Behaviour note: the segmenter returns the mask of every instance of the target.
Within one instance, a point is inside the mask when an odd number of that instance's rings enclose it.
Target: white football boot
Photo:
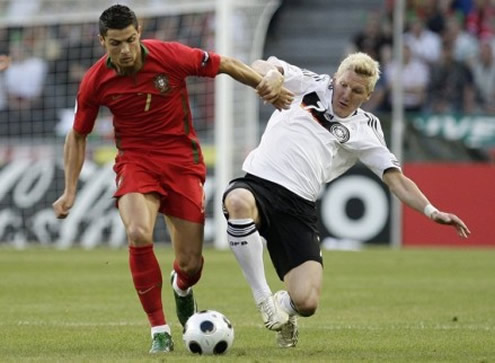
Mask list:
[[[282,326],[288,322],[289,318],[288,314],[279,307],[275,301],[273,296],[271,295],[257,305],[257,307],[261,314],[265,327],[271,330],[278,331],[282,328]]]
[[[297,322],[297,317],[298,316],[294,315],[289,317],[288,321],[283,325],[279,331],[277,331],[277,342],[280,347],[284,348],[295,347],[298,342],[299,332]],[[288,294],[288,292],[283,290],[277,292],[274,296],[275,304],[280,307],[280,302],[284,295]]]

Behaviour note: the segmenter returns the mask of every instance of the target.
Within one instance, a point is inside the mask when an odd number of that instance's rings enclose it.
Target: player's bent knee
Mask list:
[[[200,269],[200,267],[198,266],[194,266],[191,264],[186,264],[184,265],[179,265],[180,271],[186,275],[191,276],[195,275]]]
[[[312,296],[306,296],[302,298],[294,300],[293,298],[293,302],[294,304],[296,309],[301,316],[303,316],[308,317],[314,315],[318,307],[319,302],[319,298],[315,295],[310,295]]]
[[[248,217],[251,212],[255,207],[255,200],[251,192],[245,189],[239,188],[233,190],[229,192],[225,199],[224,204],[230,216],[234,218],[244,217]]]
[[[180,258],[180,256],[176,256],[176,264],[180,270],[181,271],[185,274],[191,276],[192,276],[198,273],[202,268],[203,263],[203,259],[201,255],[197,256],[195,256],[191,254],[192,255],[185,256],[185,258]]]
[[[152,243],[152,235],[151,231],[147,228],[143,226],[139,225],[130,225],[127,229],[127,234],[130,245],[139,246],[147,245]]]
[[[310,302],[306,302],[298,306],[296,303],[296,308],[298,312],[301,316],[308,317],[314,315],[317,309],[317,304],[313,304]]]

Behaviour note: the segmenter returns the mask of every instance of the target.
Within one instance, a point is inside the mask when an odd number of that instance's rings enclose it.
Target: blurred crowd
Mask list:
[[[408,0],[406,4],[405,28],[403,35],[403,63],[401,68],[404,93],[403,99],[406,111],[413,112],[484,114],[495,115],[495,0]],[[382,76],[372,98],[364,107],[371,111],[389,111],[391,107],[391,89],[400,69],[392,57],[393,0],[387,0],[384,9],[368,15],[364,28],[353,37],[350,51],[357,50],[367,52],[380,62],[382,67]]]
[[[90,66],[103,55],[104,51],[98,41],[98,25],[96,20],[85,23],[60,23],[55,22],[45,25],[0,27],[0,54],[8,54],[10,58],[10,67],[0,74],[0,137],[23,137],[64,135],[67,128],[71,126],[77,90],[82,77]],[[191,46],[213,49],[213,32],[210,13],[190,14],[144,18],[140,19],[143,31],[142,39],[152,38],[180,41]],[[200,125],[213,119],[213,108],[204,106],[212,104],[211,99],[205,100],[213,91],[213,84],[206,79],[190,84],[191,102],[200,130],[208,125]],[[96,132],[104,136],[112,137],[112,126],[108,111],[103,110],[100,114],[104,122],[98,122]]]
[[[404,57],[401,69],[406,111],[413,112],[485,114],[495,115],[495,0],[408,0],[404,34]],[[60,23],[56,18],[45,24],[26,26],[0,26],[0,54],[9,54],[11,61],[10,67],[0,74],[0,137],[23,137],[64,135],[72,120],[74,102],[79,83],[87,69],[104,53],[97,39],[98,29],[96,19],[89,19],[84,23]],[[385,0],[385,6],[374,13],[368,14],[363,30],[353,36],[351,49],[367,52],[381,63],[383,72],[372,98],[364,107],[371,111],[389,111],[391,107],[391,88],[399,69],[392,56],[394,0]],[[212,13],[192,13],[190,14],[142,18],[143,38],[155,38],[163,40],[176,40],[195,47],[215,49]],[[201,79],[190,81],[190,99],[198,132],[211,129],[213,118],[213,82]],[[40,0],[18,0],[7,2],[0,0],[0,4],[10,4],[10,8],[0,9],[16,18],[39,10]],[[105,122],[97,122],[97,133],[111,137],[112,126],[109,113],[104,111],[100,113]],[[72,1],[44,0],[43,6],[76,5]],[[158,4],[161,0],[147,0]]]

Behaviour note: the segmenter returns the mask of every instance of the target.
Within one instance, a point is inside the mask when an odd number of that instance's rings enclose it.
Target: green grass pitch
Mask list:
[[[495,249],[368,249],[358,252],[324,251],[325,271],[320,307],[315,316],[300,320],[300,339],[298,347],[285,350],[277,347],[274,334],[263,327],[249,289],[230,251],[205,250],[205,265],[203,278],[195,289],[200,309],[214,309],[223,313],[234,323],[235,339],[232,350],[224,356],[200,357],[189,354],[182,343],[181,330],[175,314],[168,276],[172,263],[172,250],[166,247],[157,247],[156,252],[161,264],[164,277],[164,305],[176,345],[175,351],[167,355],[153,356],[148,355],[150,335],[145,315],[142,311],[128,271],[126,249],[64,250],[36,248],[21,251],[0,247],[0,362],[146,362],[165,361],[192,362],[202,361],[231,362],[495,362]],[[274,292],[282,287],[267,260],[267,273]]]

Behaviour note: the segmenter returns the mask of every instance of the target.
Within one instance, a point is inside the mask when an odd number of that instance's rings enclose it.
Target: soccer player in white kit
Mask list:
[[[314,314],[319,302],[323,268],[317,228],[316,201],[322,186],[341,175],[358,161],[370,168],[402,202],[425,215],[435,222],[453,226],[461,237],[466,238],[471,233],[462,220],[453,214],[436,209],[411,179],[402,174],[399,161],[387,148],[378,117],[359,108],[369,98],[380,75],[379,64],[365,53],[354,53],[344,59],[333,77],[304,70],[273,57],[252,63],[253,68],[264,75],[283,77],[284,86],[296,96],[289,109],[273,113],[257,148],[248,155],[243,165],[246,175],[231,182],[224,194],[224,211],[228,221],[227,233],[230,246],[250,286],[266,327],[277,332],[277,342],[282,347],[294,347],[298,340],[297,316],[310,316]],[[266,281],[263,263],[263,245],[261,237],[265,238],[270,256],[279,278],[284,282],[286,289],[273,294]]]

